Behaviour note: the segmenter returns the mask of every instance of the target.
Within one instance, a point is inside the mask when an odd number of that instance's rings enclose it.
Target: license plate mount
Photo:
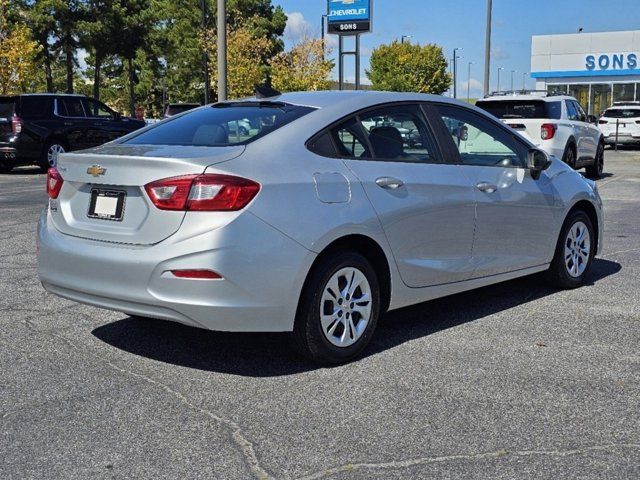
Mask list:
[[[117,190],[93,188],[91,194],[87,216],[91,218],[114,221],[122,221],[124,214],[124,210],[126,195],[126,191]]]

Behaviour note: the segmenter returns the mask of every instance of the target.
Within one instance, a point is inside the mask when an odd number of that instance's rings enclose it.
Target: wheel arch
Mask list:
[[[324,258],[338,251],[349,250],[359,253],[365,257],[372,265],[379,281],[381,293],[381,306],[380,310],[381,314],[387,311],[390,304],[391,296],[391,277],[390,262],[385,252],[378,242],[368,236],[361,234],[351,234],[335,239],[330,243],[317,255],[308,271],[302,290],[304,290],[310,277],[311,273]]]
[[[48,144],[53,141],[57,141],[61,143],[65,147],[65,150],[69,151],[70,147],[69,143],[65,136],[59,133],[52,133],[44,139],[42,146],[42,150],[41,154],[45,154]]]
[[[564,220],[572,213],[578,210],[582,210],[586,213],[590,220],[594,229],[595,241],[595,245],[600,245],[600,233],[599,218],[595,206],[588,200],[582,199],[575,203],[568,212]]]

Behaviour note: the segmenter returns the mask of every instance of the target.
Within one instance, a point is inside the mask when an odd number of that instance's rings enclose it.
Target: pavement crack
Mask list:
[[[534,456],[548,456],[563,457],[582,454],[595,451],[609,451],[623,448],[640,449],[640,444],[630,444],[610,444],[590,446],[581,448],[563,450],[559,449],[553,450],[522,450],[510,451],[505,449],[489,452],[466,454],[459,454],[431,457],[426,457],[380,463],[353,463],[331,468],[323,471],[300,477],[299,480],[317,480],[341,473],[349,473],[358,470],[374,470],[399,469],[424,465],[462,460],[479,460],[506,457],[507,456],[523,457]]]
[[[120,373],[140,379],[163,390],[176,398],[183,404],[195,411],[204,415],[225,428],[229,431],[234,442],[240,450],[254,477],[260,480],[268,480],[275,479],[261,465],[255,451],[254,445],[244,435],[240,426],[232,420],[224,418],[208,410],[193,403],[183,394],[167,385],[148,376],[122,367],[108,360],[103,360],[102,363],[107,365],[112,369]],[[48,335],[64,342],[75,350],[85,355],[92,357],[94,356],[91,352],[64,336],[50,331],[40,329],[35,326],[29,317],[25,317],[25,323],[28,328],[36,333]]]

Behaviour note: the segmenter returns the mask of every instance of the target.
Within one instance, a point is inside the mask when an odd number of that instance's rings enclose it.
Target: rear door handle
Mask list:
[[[390,177],[381,177],[376,180],[376,184],[382,188],[389,189],[396,189],[404,185],[403,181],[396,178]]]
[[[476,185],[477,189],[483,192],[492,193],[496,191],[497,190],[497,186],[488,182],[481,182]]]

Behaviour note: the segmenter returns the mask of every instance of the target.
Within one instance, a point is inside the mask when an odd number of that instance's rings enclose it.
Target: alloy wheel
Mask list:
[[[564,255],[566,269],[569,275],[574,278],[580,277],[584,272],[589,262],[591,242],[590,233],[585,223],[578,221],[572,225],[568,232],[565,240]]]
[[[54,167],[57,165],[58,155],[65,152],[65,150],[63,146],[59,144],[52,144],[49,148],[47,152],[47,161],[50,167]]]
[[[347,347],[357,342],[364,332],[371,318],[372,301],[370,285],[365,275],[355,267],[347,267],[339,270],[329,279],[323,291],[320,307],[320,319],[322,331],[328,341],[336,347]]]

